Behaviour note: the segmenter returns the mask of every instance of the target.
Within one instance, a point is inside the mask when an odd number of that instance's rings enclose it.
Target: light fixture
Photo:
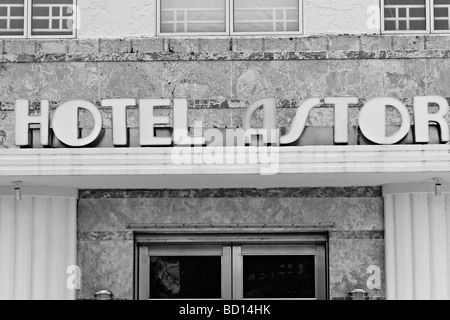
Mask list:
[[[362,289],[354,289],[356,290],[352,290],[349,294],[350,300],[368,300],[368,293]]]
[[[94,298],[96,300],[113,300],[114,295],[108,290],[102,290],[95,293]]]
[[[433,180],[435,180],[435,196],[437,197],[441,197],[442,195],[442,179],[437,178]]]
[[[14,190],[15,192],[15,197],[17,201],[18,201],[22,200],[21,187],[21,186],[23,182],[21,181],[14,181],[13,183],[15,186]]]

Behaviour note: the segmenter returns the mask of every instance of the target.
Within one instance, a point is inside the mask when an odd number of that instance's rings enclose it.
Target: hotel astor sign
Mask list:
[[[141,147],[164,146],[203,146],[212,141],[213,134],[191,134],[188,127],[188,103],[186,99],[142,99],[138,101],[134,99],[109,99],[101,101],[102,107],[109,107],[112,111],[112,137],[114,147],[128,146],[127,107],[139,107],[139,143]],[[25,99],[18,99],[15,106],[16,121],[15,144],[22,147],[30,147],[30,125],[40,125],[40,142],[42,146],[50,146],[49,135],[51,127],[56,138],[68,147],[88,147],[100,137],[103,125],[101,113],[93,103],[81,100],[65,102],[56,109],[50,123],[50,104],[47,99],[40,102],[40,115],[30,115],[30,101]],[[305,129],[310,112],[316,107],[320,106],[322,102],[320,98],[312,98],[305,101],[298,108],[290,127],[283,136],[277,126],[276,99],[266,98],[253,102],[246,111],[243,129],[230,129],[234,141],[239,141],[249,146],[254,136],[261,136],[264,145],[290,145],[300,138]],[[362,106],[359,116],[359,126],[363,135],[375,144],[390,145],[398,143],[407,135],[411,128],[410,114],[406,106],[399,100],[387,97],[381,97],[370,100]],[[414,98],[414,142],[419,143],[430,143],[429,125],[434,124],[439,126],[441,143],[450,142],[449,127],[445,117],[449,111],[449,104],[445,98],[437,96],[419,96]],[[334,127],[334,143],[339,144],[347,144],[349,139],[349,107],[359,103],[358,97],[326,97],[323,103],[334,107],[335,120]],[[94,118],[94,126],[89,135],[80,138],[79,123],[79,109],[86,109]],[[398,112],[401,124],[398,131],[388,136],[386,130],[386,107],[395,108]],[[174,116],[172,125],[168,116],[155,116],[154,111],[156,107],[173,107]],[[160,137],[155,134],[156,127],[173,125],[173,135],[169,137]],[[263,128],[252,128],[252,119],[256,111],[263,110]],[[430,113],[429,106],[438,107],[437,112]]]

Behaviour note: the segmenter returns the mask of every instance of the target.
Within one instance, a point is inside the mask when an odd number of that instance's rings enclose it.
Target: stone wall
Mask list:
[[[279,126],[289,126],[300,102],[311,97],[354,95],[361,98],[361,103],[373,97],[388,96],[401,99],[410,107],[414,95],[439,95],[450,97],[450,88],[446,83],[450,78],[450,37],[428,36],[338,36],[281,38],[183,39],[113,39],[48,41],[44,40],[0,40],[0,123],[1,147],[14,147],[14,101],[18,98],[29,98],[37,110],[40,99],[50,99],[54,108],[63,102],[74,99],[86,99],[99,105],[100,100],[106,98],[187,98],[190,104],[190,126],[196,121],[202,121],[205,127],[241,126],[245,108],[252,100],[272,96],[279,99]],[[325,105],[312,111],[308,126],[332,126],[334,121],[333,109]],[[138,116],[136,108],[129,110],[129,128],[137,128]],[[111,128],[111,113],[109,108],[101,108],[105,128]],[[350,125],[356,126],[359,106],[350,107]],[[81,114],[81,127],[90,128],[93,122],[87,114]],[[388,124],[395,125],[399,120],[396,113],[388,115]],[[156,113],[172,116],[170,109],[159,109]]]
[[[125,228],[128,223],[181,224],[289,224],[332,222],[337,225],[331,230],[329,245],[330,293],[332,299],[344,299],[348,297],[348,292],[356,288],[366,289],[372,299],[385,298],[384,263],[384,237],[383,202],[380,188],[320,188],[316,189],[273,189],[199,190],[81,190],[78,208],[78,263],[82,269],[82,287],[78,299],[91,299],[96,291],[105,288],[112,291],[117,299],[131,299],[133,294],[133,234]],[[381,289],[369,290],[366,282],[370,276],[369,266],[378,266],[381,270]]]

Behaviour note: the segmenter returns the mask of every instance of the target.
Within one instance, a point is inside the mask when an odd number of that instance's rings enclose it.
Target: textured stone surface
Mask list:
[[[132,52],[162,52],[163,50],[163,39],[155,38],[145,38],[141,39],[133,39],[131,40]]]
[[[96,54],[100,52],[100,47],[99,40],[79,40],[77,41],[72,41],[68,42],[68,53],[71,54]]]
[[[263,39],[261,38],[233,38],[233,51],[238,51],[236,52],[244,51],[242,52],[251,51],[259,52],[263,51]]]
[[[4,111],[0,111],[0,149],[3,148],[14,148],[15,146],[14,142],[15,136],[14,127],[15,129],[15,117],[13,112]]]
[[[239,198],[188,199],[182,198],[163,198],[145,199],[141,198],[125,199],[81,199],[79,205],[79,231],[123,231],[128,223],[198,223],[227,224],[235,223],[248,224],[272,223],[277,224],[332,222],[336,224],[336,230],[383,230],[383,204],[381,198]],[[150,215],[147,208],[152,208]]]
[[[70,100],[81,99],[91,101],[98,100],[99,82],[99,72],[97,64],[91,63],[53,63],[49,64],[38,64],[32,66],[35,72],[34,77],[34,83],[36,87],[35,98],[38,102],[42,99],[48,99],[52,101],[58,101],[63,102]]]
[[[182,52],[180,53],[187,52],[198,52],[200,48],[199,47],[199,40],[197,39],[169,39],[168,42],[169,48],[168,46],[169,52]]]
[[[213,39],[199,39],[199,50],[202,52],[227,52],[232,50],[232,39],[230,38],[223,39],[221,38],[217,38]]]
[[[382,196],[382,190],[378,187],[359,187],[337,188],[287,188],[265,189],[200,189],[178,190],[167,189],[149,190],[80,190],[79,198],[84,199],[119,199],[142,198],[188,198],[192,199],[197,198],[230,198],[241,197],[264,198],[281,198],[285,197],[296,198],[331,198],[335,197],[356,198],[369,198],[371,197],[378,198]]]
[[[118,62],[116,63],[103,63],[99,64],[100,72],[100,81],[101,87],[100,94],[101,98],[158,98],[163,95],[162,88],[163,66],[162,62],[143,63],[135,62]]]
[[[43,40],[45,41],[40,41],[36,42],[36,50],[37,54],[64,54],[68,52],[68,42],[64,40],[51,40],[47,41]]]
[[[418,36],[413,35],[409,36],[395,37],[393,39],[393,49],[396,50],[424,50],[425,48],[425,37],[423,36]]]
[[[227,99],[231,98],[231,90],[230,86],[231,72],[231,62],[200,62],[195,64],[184,62],[168,62],[165,64],[164,83],[164,98],[171,98],[206,99]]]
[[[36,51],[36,43],[35,41],[25,40],[9,40],[7,41],[2,41],[3,44],[4,42],[4,48],[3,52],[7,54],[15,54],[19,55],[24,54],[34,54]]]
[[[353,240],[347,239],[345,240],[331,239],[329,244],[330,264],[330,284],[331,298],[342,297],[348,297],[348,293],[355,289],[362,289],[369,293],[369,297],[374,298],[381,297],[385,297],[385,282],[384,251],[384,240],[363,240],[359,239]],[[368,269],[371,266],[376,266],[380,268],[381,272],[381,289],[368,289],[368,281],[371,274]]]
[[[273,37],[275,38],[268,38],[264,40],[264,50],[267,52],[292,52],[296,51],[296,43],[295,38],[279,38]]]
[[[439,95],[446,96],[450,95],[450,85],[449,87],[450,79],[450,60],[446,59],[444,60],[441,59],[437,60],[426,60],[426,78],[427,88],[426,92],[430,95]]]
[[[329,43],[328,38],[324,37],[305,37],[301,38],[296,38],[296,50],[299,51],[327,51],[328,49],[328,45]]]
[[[93,299],[96,292],[106,289],[113,293],[115,299],[131,299],[133,295],[133,241],[123,240],[99,241],[83,241],[78,241],[78,263],[82,270],[81,281],[81,289],[78,294],[78,299]]]
[[[448,36],[444,35],[427,35],[425,38],[425,49],[436,50],[449,50],[450,48],[450,39]]]
[[[127,39],[101,39],[100,42],[100,52],[103,53],[127,53],[131,52],[131,40]]]
[[[402,99],[410,99],[417,96],[426,94],[425,83],[425,79],[424,75],[426,71],[425,60],[389,60],[387,61],[375,60],[362,61],[361,68],[361,80],[362,86],[360,96],[367,98],[386,96]]]
[[[393,38],[389,36],[375,36],[367,37],[363,36],[360,38],[361,42],[361,50],[364,51],[372,51],[379,50],[377,51],[388,50],[392,50],[393,48],[392,40]]]
[[[294,62],[286,62],[273,61],[269,62],[233,62],[232,84],[233,88],[233,99],[244,100],[256,100],[265,97],[273,97],[290,99],[296,97],[295,77],[296,71]]]
[[[357,51],[361,50],[361,41],[360,37],[350,36],[331,36],[327,37],[329,38],[328,50],[336,50],[353,51]]]
[[[102,288],[109,288],[119,298],[132,298],[132,234],[126,228],[127,223],[224,224],[238,223],[243,224],[279,224],[333,222],[337,225],[330,234],[330,289],[332,299],[345,299],[350,291],[356,288],[367,289],[368,267],[372,265],[380,266],[384,278],[384,259],[383,204],[380,188],[308,188],[304,189],[275,189],[171,190],[81,190],[78,211],[79,264],[83,267],[83,286],[79,298],[91,298],[94,292]],[[371,298],[384,298],[384,279],[382,289],[369,291]]]
[[[326,75],[326,96],[356,96],[358,97],[361,91],[361,82],[360,61],[331,61],[329,64],[328,71]]]
[[[0,66],[0,83],[0,101],[5,102],[13,102],[17,99],[24,98],[34,99],[36,93],[38,89],[34,76],[34,67],[26,64],[14,64],[2,63]]]

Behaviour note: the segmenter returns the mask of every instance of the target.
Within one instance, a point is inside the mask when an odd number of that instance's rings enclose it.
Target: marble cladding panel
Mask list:
[[[446,60],[436,59],[437,60],[431,59],[426,61],[426,77],[427,91],[426,91],[428,95],[439,95],[447,97],[450,96],[450,88],[449,84],[450,78],[450,60],[444,59]]]
[[[44,63],[42,64],[0,64],[0,77],[2,80],[0,83],[0,100],[2,103],[9,102],[13,102],[17,99],[21,98],[33,101],[39,101],[42,99],[61,102],[74,99],[98,100],[99,81],[98,76],[98,67],[96,63]]]
[[[295,62],[289,61],[284,62],[276,61],[268,62],[233,62],[232,79],[233,95],[233,99],[242,100],[255,100],[266,97],[273,97],[287,99],[296,98]]]
[[[258,189],[254,188],[238,189],[234,188],[220,189],[155,189],[148,190],[136,189],[131,190],[125,189],[80,190],[79,198],[84,199],[121,199],[144,198],[187,198],[191,199],[208,198],[237,198],[241,197],[262,198],[382,198],[382,192],[381,187],[319,187],[317,188],[274,188]]]
[[[125,228],[128,223],[222,224],[239,223],[243,224],[268,223],[281,224],[327,222],[333,222],[337,225],[330,233],[329,254],[330,276],[330,290],[332,299],[345,299],[350,291],[357,288],[367,290],[371,298],[384,298],[384,240],[383,203],[380,188],[306,188],[302,189],[275,189],[155,190],[81,190],[78,208],[78,262],[82,269],[82,288],[79,294],[79,299],[91,299],[96,291],[105,288],[111,290],[117,299],[132,299],[133,280],[133,239],[131,231]],[[371,266],[378,267],[380,272],[379,282],[373,276]],[[373,283],[381,285],[377,290],[373,288]]]
[[[0,80],[0,101],[3,102],[13,102],[17,99],[24,98],[35,100],[36,93],[39,91],[38,85],[35,80],[35,65],[25,64],[18,64],[0,63]]]
[[[355,289],[362,289],[368,293],[370,298],[385,298],[385,270],[384,239],[331,239],[329,242],[330,293],[332,299],[336,299],[348,297],[350,292]]]
[[[81,98],[94,101],[104,98],[186,98],[191,100],[250,101],[268,96],[280,99],[294,99],[301,100],[313,97],[338,96],[354,95],[364,99],[381,96],[389,96],[410,102],[415,95],[434,94],[450,96],[445,84],[450,75],[448,59],[377,59],[372,60],[309,60],[287,61],[181,61],[129,62],[74,62],[34,63],[0,63],[0,76],[4,81],[0,81],[0,102],[5,103],[12,103],[18,98],[28,98],[34,102],[44,98],[59,103],[67,100]]]
[[[47,64],[38,64],[33,66],[35,79],[34,81],[38,90],[35,92],[35,99],[38,101],[43,99],[47,99],[51,101],[64,101],[80,99],[85,100],[92,101],[97,99],[99,88],[98,65],[94,63],[51,63]]]
[[[332,222],[336,224],[336,230],[350,231],[365,230],[383,230],[383,203],[382,198],[253,198],[237,197],[239,198],[150,198],[110,199],[79,199],[79,214],[78,231],[125,231],[127,223],[184,224],[266,224],[283,224]]]
[[[407,101],[410,105],[414,96],[429,94],[426,85],[426,61],[422,59],[414,60],[392,60],[388,61],[372,60],[366,60],[361,62],[361,87],[360,96],[367,99],[376,97],[385,96],[391,97]]]
[[[195,63],[185,62],[166,62],[164,73],[164,92],[163,94],[165,98],[209,99],[231,99],[231,62],[213,61],[215,62],[199,62]]]
[[[135,99],[146,98],[159,98],[163,96],[162,77],[163,79],[164,66],[162,62],[150,63],[138,63],[122,62],[112,63],[99,63],[100,73],[100,81],[101,85],[100,96],[103,99],[107,98],[111,99],[116,98],[131,98]]]
[[[0,149],[5,148],[14,148],[15,146],[15,117],[13,112],[4,111],[0,111]]]
[[[132,299],[133,295],[133,240],[78,240],[78,264],[81,268],[82,272],[81,277],[81,289],[78,294],[78,299],[93,299],[96,292],[106,289],[113,293],[115,299]]]

